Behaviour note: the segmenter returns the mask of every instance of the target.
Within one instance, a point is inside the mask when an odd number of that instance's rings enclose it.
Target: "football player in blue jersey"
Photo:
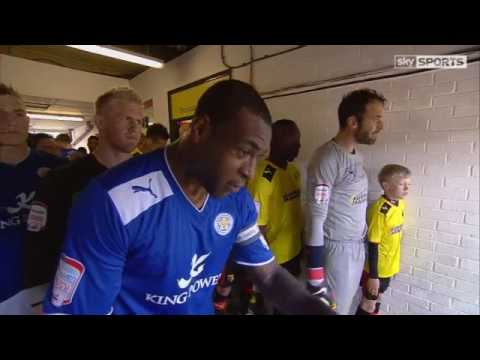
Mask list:
[[[0,192],[0,314],[31,313],[31,304],[24,303],[20,299],[23,295],[23,255],[24,237],[26,230],[26,219],[34,196],[40,181],[50,169],[68,162],[46,153],[36,151],[28,147],[27,142],[29,123],[25,105],[20,95],[12,88],[0,83],[0,179],[1,183]],[[36,302],[42,301],[40,297]]]
[[[237,80],[228,80],[216,83],[205,92],[198,103],[193,121],[188,135],[167,147],[132,159],[110,170],[93,180],[78,198],[71,211],[65,243],[54,280],[46,296],[43,309],[46,314],[214,314],[212,296],[228,257],[245,269],[251,279],[266,297],[285,314],[335,314],[322,301],[310,294],[302,284],[276,263],[256,223],[257,214],[254,202],[244,186],[247,180],[253,176],[258,158],[268,155],[271,133],[271,116],[265,103],[252,86]]]

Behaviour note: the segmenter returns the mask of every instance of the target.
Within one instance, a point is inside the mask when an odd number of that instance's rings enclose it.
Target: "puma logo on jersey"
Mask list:
[[[177,283],[180,288],[183,289],[189,286],[192,280],[196,277],[201,274],[201,273],[204,269],[206,259],[207,259],[210,254],[211,253],[206,254],[199,257],[198,257],[196,253],[192,258],[191,265],[191,269],[189,273],[189,277],[188,279],[180,278],[182,279],[177,279]]]
[[[134,193],[141,192],[147,192],[151,194],[154,198],[156,198],[158,197],[152,190],[151,186],[152,178],[149,178],[149,183],[148,188],[141,186],[136,185],[132,186],[132,189]]]

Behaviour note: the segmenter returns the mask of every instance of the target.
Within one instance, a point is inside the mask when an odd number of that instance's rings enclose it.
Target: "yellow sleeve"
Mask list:
[[[254,201],[259,212],[257,222],[258,226],[265,226],[269,223],[270,215],[270,208],[271,198],[273,190],[273,184],[266,179],[261,176],[257,176],[248,184],[248,189]]]
[[[370,210],[367,222],[368,222],[368,242],[380,244],[384,232],[385,226],[385,214],[383,214],[377,206],[373,206]]]

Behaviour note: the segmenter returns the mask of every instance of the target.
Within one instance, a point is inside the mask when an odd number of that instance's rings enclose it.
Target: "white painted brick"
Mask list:
[[[391,145],[387,144],[387,152],[404,152],[414,154],[420,153],[424,153],[425,151],[425,143],[421,142],[423,143],[407,144],[393,144]]]
[[[424,260],[433,261],[434,259],[434,254],[432,251],[421,249],[416,249],[415,256]]]
[[[432,291],[428,291],[425,297],[425,299],[430,301],[434,303],[446,306],[450,306],[452,301],[451,297],[440,294],[437,293]]]
[[[429,290],[415,286],[411,286],[410,289],[410,294],[412,294],[412,295],[422,299],[426,299],[427,300],[428,293],[430,292]],[[398,289],[401,291],[403,290]]]
[[[417,214],[415,212],[409,211],[411,212],[406,213],[404,219],[404,225],[403,227],[404,231],[407,231],[411,229],[412,228],[418,229],[416,222],[418,218]],[[408,232],[404,232],[404,234],[409,234]]]
[[[428,280],[434,283],[442,285],[447,288],[453,288],[455,280],[455,279],[427,271],[418,268],[414,268],[413,271],[413,275],[417,278]]]
[[[472,175],[473,177],[477,177],[478,179],[479,175],[479,166],[473,166],[472,169]]]
[[[466,200],[467,194],[467,190],[461,190],[454,188],[430,188],[426,187],[422,189],[422,194],[423,196],[432,197],[436,197],[440,199],[455,200]]]
[[[369,204],[370,205],[374,202],[381,196],[383,192],[377,191],[373,192],[369,192],[368,194],[368,198]]]
[[[428,280],[432,281],[432,283],[441,285],[447,288],[453,288],[455,279],[449,277],[444,275],[433,273],[428,273]]]
[[[395,275],[393,279],[395,281],[400,281],[406,283],[408,283],[410,281],[411,277],[411,275],[407,274],[399,273]]]
[[[418,306],[424,309],[428,309],[429,305],[427,301],[419,298],[410,294],[406,293],[393,289],[392,290],[392,297],[395,297],[406,302],[410,305],[411,304]]]
[[[409,195],[415,196],[419,196],[421,195],[421,191],[422,189],[421,185],[413,184],[411,184],[409,188]],[[415,166],[419,164],[417,164],[412,164],[408,166]],[[404,162],[403,165],[406,165]]]
[[[420,250],[433,251],[434,247],[434,243],[432,241],[428,241],[420,240],[420,238],[416,239],[415,239],[413,243],[415,245],[412,245]]]
[[[454,90],[458,93],[465,92],[478,91],[479,89],[479,85],[480,81],[478,77],[477,78],[473,78],[462,80],[457,81],[456,84],[456,90]]]
[[[421,143],[422,144],[426,142],[431,143],[437,143],[442,144],[448,142],[452,132],[446,131],[413,131],[408,133],[406,143],[411,144]]]
[[[474,129],[478,128],[478,116],[469,116],[465,117],[453,117],[441,119],[432,119],[429,125],[429,129],[433,131],[448,130],[457,130]]]
[[[406,265],[410,265],[426,270],[432,270],[433,268],[433,262],[431,261],[420,259],[422,258],[413,257],[402,254],[401,257],[401,263]]]
[[[477,274],[479,274],[480,272],[480,265],[479,261],[477,261],[466,259],[461,259],[460,264],[460,268],[471,272]]]
[[[409,292],[410,286],[409,284],[401,281],[392,281],[391,286],[392,289],[394,289],[407,293]]]
[[[462,154],[471,152],[472,150],[472,143],[465,143],[461,142],[463,143],[427,143],[426,146],[426,152],[429,153],[435,154],[436,153],[454,152]]]
[[[393,112],[390,114],[399,114],[387,120],[386,124],[390,133],[405,133],[406,131],[411,132],[419,132],[426,131],[427,127],[427,119],[414,120],[408,117],[408,111],[399,111],[397,112]]]
[[[454,116],[457,117],[461,117],[479,115],[479,106],[478,104],[475,106],[455,106],[454,109]]]
[[[460,312],[449,307],[440,305],[438,304],[432,303],[430,307],[431,312],[435,314],[436,315],[458,315],[461,313]]]
[[[468,225],[452,223],[444,222],[440,221],[438,224],[438,230],[444,232],[456,234],[459,234],[467,236],[478,237],[479,235],[479,231],[478,227],[472,225]]]
[[[463,163],[465,162],[458,163],[446,164],[439,165],[441,164],[437,164],[429,163],[425,164],[425,174],[428,176],[441,176],[439,177],[448,176],[469,176],[469,172],[470,172],[468,164]]]
[[[432,291],[447,296],[449,296],[455,299],[469,303],[474,303],[479,299],[475,295],[468,292],[461,291],[443,286],[444,285],[434,283],[433,286]]]
[[[453,309],[463,312],[470,315],[478,315],[479,313],[479,305],[474,305],[459,301],[455,299],[454,298],[452,305]]]
[[[403,315],[408,314],[408,304],[404,303],[406,304],[398,305],[393,305],[389,304],[389,309],[387,314],[386,312],[386,315],[393,316],[399,315]],[[383,304],[382,302],[382,306],[383,308]]]
[[[437,226],[437,222],[436,220],[421,218],[417,218],[416,221],[415,225],[420,228],[423,229],[435,230],[436,226]]]
[[[403,264],[400,268],[399,274],[400,273],[404,275],[412,275],[413,273],[413,267],[414,266],[410,265]]]
[[[466,69],[437,70],[439,71],[434,73],[434,79],[437,84],[438,83],[449,81],[456,81],[466,79],[475,78],[479,78],[479,71],[478,62],[473,64],[468,64]]]
[[[426,240],[430,242],[435,238],[435,231],[431,230],[421,229],[419,229],[417,234],[417,238],[420,240]]]
[[[478,260],[479,258],[479,254],[471,251],[471,250],[456,246],[447,245],[445,244],[437,243],[435,247],[435,252],[439,254],[444,254],[457,257],[470,259],[471,260]]]
[[[455,88],[455,84],[452,80],[448,82],[437,83],[432,86],[420,87],[414,88],[410,91],[410,95],[412,99],[424,97],[430,95],[441,95],[448,94],[453,92]],[[462,84],[464,87],[469,84]],[[469,91],[473,91],[473,89]]]
[[[418,110],[414,110],[410,111],[410,120],[414,122],[422,122],[435,119],[448,119],[452,117],[453,112],[453,108],[449,107],[440,107],[436,108]]]
[[[420,307],[414,304],[409,304],[408,307],[408,313],[412,315],[435,315],[428,309],[426,309],[422,307]]]
[[[421,87],[426,86],[433,85],[433,73],[426,73],[420,75],[406,76],[399,78],[393,78],[391,84],[391,90],[395,90],[403,88],[408,88]],[[456,79],[448,79],[444,81],[437,81],[440,82],[453,81]]]
[[[415,276],[410,276],[410,280],[408,281],[409,285],[412,285],[425,290],[430,290],[432,287],[432,282],[428,280],[423,279],[414,277]]]
[[[392,101],[392,105],[391,110],[394,111],[403,111],[430,108],[432,107],[432,95],[425,95],[425,96],[414,98],[416,99],[399,99],[395,101]]]
[[[395,132],[385,131],[381,133],[377,139],[376,144],[401,144],[406,143],[406,138],[407,128],[403,133],[399,132]]]
[[[477,296],[478,298],[479,294],[479,284],[477,283],[473,283],[465,281],[460,280],[456,280],[455,283],[455,289],[460,290],[458,291],[463,291],[471,293]]]
[[[458,257],[448,255],[444,254],[435,254],[434,259],[435,262],[440,264],[456,267],[458,266],[459,261]]]
[[[410,225],[407,225],[407,221],[406,223],[403,230],[403,240],[410,241],[414,241],[417,237],[418,232],[418,228],[415,227]]]
[[[478,283],[479,279],[479,275],[478,274],[474,274],[470,272],[437,263],[435,263],[434,268],[434,272],[448,276],[460,280],[462,280],[470,282],[474,282]]]
[[[402,253],[406,254],[408,256],[415,256],[416,247],[415,249],[415,247],[404,244],[402,244],[401,249]]]
[[[430,176],[412,175],[411,180],[412,184],[425,186],[430,187],[441,187],[443,182],[443,178],[442,177],[434,176]],[[407,156],[407,164],[409,163],[410,159],[408,153]],[[428,163],[424,159],[423,163]]]
[[[412,207],[416,207],[435,208],[439,209],[442,201],[436,198],[422,197],[418,197],[410,196],[410,194],[406,200],[406,211],[409,212],[409,208]]]
[[[384,131],[391,131],[391,127],[394,123],[394,127],[400,129],[405,128],[405,126],[409,121],[409,112],[407,111],[392,111],[388,112],[385,112],[384,116],[384,120],[385,124]]]
[[[479,212],[479,205],[480,203],[477,201],[460,201],[446,200],[442,200],[442,209],[458,211],[463,211],[468,212],[474,214],[478,214]]]
[[[440,232],[435,232],[434,236],[434,240],[438,242],[440,242],[446,244],[458,246],[460,242],[461,235],[456,234],[452,234]]]
[[[407,304],[406,303],[403,299],[397,298],[393,296],[385,294],[383,294],[382,297],[382,305],[385,304],[394,305],[392,306],[401,307]]]
[[[458,188],[473,189],[478,189],[480,185],[479,180],[478,178],[468,177],[470,178],[464,177],[457,177],[447,176],[446,181],[446,187]]]
[[[467,199],[470,201],[473,201],[478,202],[479,200],[479,190],[477,189],[469,189],[468,191],[468,195]]]
[[[450,139],[453,143],[457,143],[466,142],[470,143],[475,141],[478,140],[479,136],[479,130],[477,129],[471,129],[467,130],[456,130],[452,132],[451,131]]]
[[[480,100],[478,91],[473,92],[457,93],[453,94],[434,96],[433,99],[433,107],[448,106],[474,106],[479,103]]]
[[[417,164],[421,163],[422,164],[427,164],[432,163],[437,164],[441,164],[445,163],[446,159],[445,153],[441,154],[434,154],[418,153],[414,153],[407,151],[406,154],[406,161],[407,165]]]
[[[474,165],[478,165],[479,161],[479,156],[478,152],[471,152],[462,154],[454,153],[447,153],[447,162],[448,164],[455,163],[459,163],[472,166]]]
[[[403,153],[377,153],[372,155],[372,161],[376,164],[384,164],[393,163],[402,164],[404,160],[404,156]]]
[[[479,239],[478,237],[462,236],[461,243],[461,247],[471,249],[478,249],[479,247]]]
[[[479,214],[466,214],[465,221],[466,224],[479,226]]]
[[[444,210],[440,210],[424,208],[420,208],[420,216],[425,218],[439,220],[455,222],[459,223],[462,222],[463,217],[463,213],[455,211]]]

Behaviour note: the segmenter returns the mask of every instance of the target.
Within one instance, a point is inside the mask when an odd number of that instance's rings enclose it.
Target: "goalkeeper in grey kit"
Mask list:
[[[338,109],[340,129],[335,138],[320,146],[314,153],[309,163],[307,177],[307,231],[306,242],[307,264],[307,286],[312,293],[318,295],[340,314],[352,314],[352,303],[359,286],[365,261],[365,246],[364,239],[367,231],[366,216],[368,189],[368,181],[361,156],[356,148],[357,144],[373,144],[383,128],[383,120],[385,97],[371,89],[360,89],[347,94],[342,100]]]

